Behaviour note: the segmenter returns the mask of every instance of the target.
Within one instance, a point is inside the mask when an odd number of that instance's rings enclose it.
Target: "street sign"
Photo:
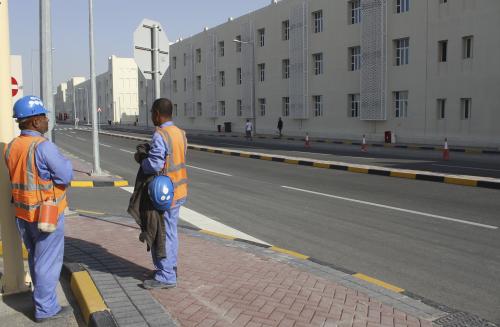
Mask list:
[[[152,53],[154,49],[153,44],[153,33],[154,29],[153,27],[158,26],[158,65],[157,70],[161,76],[165,73],[169,65],[169,41],[160,23],[149,19],[144,19],[142,21],[134,32],[134,58],[139,68],[144,75],[146,79],[153,79],[153,58]]]
[[[102,108],[98,107],[97,112],[99,112],[99,113],[103,111],[100,109]]]
[[[15,97],[17,94],[19,90],[19,86],[17,80],[13,77],[11,75],[11,85],[12,93],[12,97]]]

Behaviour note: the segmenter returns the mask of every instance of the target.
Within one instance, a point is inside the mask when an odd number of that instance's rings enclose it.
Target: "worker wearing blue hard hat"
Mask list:
[[[33,96],[26,96],[15,102],[13,116],[17,121],[21,131],[20,135],[12,140],[4,149],[6,163],[9,172],[12,190],[12,196],[18,230],[28,252],[28,262],[33,285],[34,318],[38,322],[42,322],[71,314],[71,307],[61,307],[58,302],[56,290],[62,268],[64,247],[64,212],[67,207],[66,190],[72,179],[72,163],[61,154],[55,144],[46,139],[43,135],[48,131],[48,112],[40,98]],[[40,224],[39,218],[43,216],[46,207],[50,205],[55,218],[54,227],[49,229]]]

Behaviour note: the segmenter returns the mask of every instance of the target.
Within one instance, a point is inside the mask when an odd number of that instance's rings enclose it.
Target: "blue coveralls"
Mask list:
[[[176,274],[175,270],[177,266],[178,246],[177,223],[178,223],[180,207],[186,202],[185,198],[176,201],[175,205],[164,213],[164,218],[166,233],[166,238],[165,242],[166,250],[166,258],[158,259],[155,254],[154,249],[151,250],[153,262],[156,269],[155,280],[169,284],[176,284]],[[164,168],[167,155],[171,154],[170,150],[160,134],[156,132],[152,136],[151,148],[148,157],[141,162],[141,166],[146,174],[155,174],[159,172]],[[160,128],[167,126],[172,126],[173,122],[169,121],[161,125]]]
[[[30,223],[17,217],[16,221],[17,227],[28,252],[28,262],[31,276],[34,287],[33,299],[35,307],[35,318],[45,318],[50,317],[58,313],[61,308],[57,300],[56,289],[59,279],[63,261],[64,247],[64,212],[59,217],[57,228],[53,233],[43,233],[38,230],[37,222]],[[40,178],[47,180],[52,180],[54,184],[63,185],[69,185],[73,176],[72,162],[61,155],[54,143],[47,140],[38,145],[35,152],[35,164]],[[28,130],[22,130],[21,135],[41,136],[39,132]]]

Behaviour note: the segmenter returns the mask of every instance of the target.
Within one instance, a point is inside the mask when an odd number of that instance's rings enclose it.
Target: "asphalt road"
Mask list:
[[[475,314],[500,324],[500,218],[499,191],[336,171],[191,151],[188,155],[190,182],[190,196],[187,207],[230,226],[274,245],[296,251],[383,280],[440,303]],[[138,166],[131,157],[138,142],[100,135],[102,168],[126,178],[133,183]],[[75,207],[121,213],[127,205],[129,194],[120,190],[74,190],[70,194],[70,204]],[[57,132],[56,142],[63,148],[91,162],[92,150],[89,132]]]

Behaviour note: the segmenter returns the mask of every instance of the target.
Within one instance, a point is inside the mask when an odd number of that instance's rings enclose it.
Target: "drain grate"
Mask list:
[[[443,327],[498,327],[492,323],[477,316],[464,312],[456,312],[436,320],[433,323]]]

